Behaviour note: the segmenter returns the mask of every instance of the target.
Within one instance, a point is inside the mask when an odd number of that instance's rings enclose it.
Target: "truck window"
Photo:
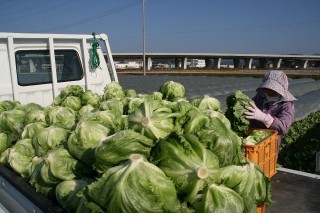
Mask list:
[[[52,83],[51,66],[49,50],[22,50],[15,53],[17,73],[18,84],[22,86],[35,85],[43,84]],[[83,71],[78,53],[74,50],[55,50],[55,55],[57,74],[57,81],[60,82],[81,80],[83,77]]]

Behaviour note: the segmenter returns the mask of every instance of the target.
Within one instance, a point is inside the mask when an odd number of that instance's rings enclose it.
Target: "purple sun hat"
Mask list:
[[[288,79],[285,73],[281,71],[277,70],[273,70],[268,72],[267,72],[263,78],[262,81],[261,85],[257,88],[257,92],[264,88],[270,89],[276,92],[282,96],[285,101],[292,101],[297,100],[288,90]]]

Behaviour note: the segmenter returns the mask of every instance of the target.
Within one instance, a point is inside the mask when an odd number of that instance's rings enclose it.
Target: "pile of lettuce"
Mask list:
[[[251,134],[250,134],[246,137],[244,139],[244,144],[249,145],[255,145],[257,144],[269,136],[272,135],[272,132],[261,129],[254,129]]]
[[[76,85],[70,85],[63,89],[50,106],[45,107],[32,103],[24,104],[14,101],[0,101],[0,163],[10,168],[31,184],[37,191],[56,201],[68,212],[200,212],[255,212],[258,204],[271,204],[270,181],[258,166],[245,158],[242,139],[234,129],[235,122],[227,118],[218,100],[207,95],[189,100],[185,98],[185,88],[178,82],[170,81],[163,84],[158,91],[148,94],[140,94],[131,89],[124,90],[118,82],[109,83],[100,95]],[[233,109],[240,103],[235,103]]]

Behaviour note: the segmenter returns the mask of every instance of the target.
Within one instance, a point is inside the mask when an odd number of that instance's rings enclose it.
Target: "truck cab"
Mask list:
[[[79,85],[86,90],[91,90],[96,93],[100,94],[105,86],[112,81],[118,81],[107,36],[105,34],[95,35],[49,34],[15,33],[0,33],[0,70],[1,74],[0,83],[0,101],[7,100],[13,100],[26,104],[31,102],[46,106],[50,105],[55,97],[59,95],[61,90],[68,85]],[[95,44],[97,48],[93,48]]]

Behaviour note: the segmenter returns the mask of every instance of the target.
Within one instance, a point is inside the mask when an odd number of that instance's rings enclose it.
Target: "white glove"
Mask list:
[[[273,122],[274,118],[269,114],[267,114],[263,112],[252,102],[251,101],[250,105],[245,107],[248,111],[244,112],[246,118],[249,119],[253,119],[259,121],[260,121],[265,124],[266,127],[269,128]]]

